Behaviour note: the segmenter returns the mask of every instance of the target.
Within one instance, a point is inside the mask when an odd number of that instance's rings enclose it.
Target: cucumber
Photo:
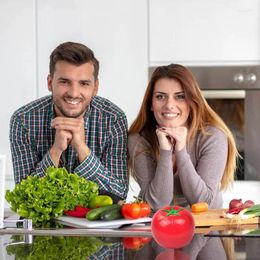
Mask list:
[[[111,205],[110,205],[102,207],[96,208],[91,210],[86,214],[86,218],[91,221],[98,220],[100,219],[102,213],[107,212],[105,211],[109,211],[120,208],[121,210],[121,205],[115,204]]]
[[[117,208],[107,211],[102,212],[100,218],[102,220],[107,221],[119,219],[123,218],[122,214],[121,213],[121,207]]]

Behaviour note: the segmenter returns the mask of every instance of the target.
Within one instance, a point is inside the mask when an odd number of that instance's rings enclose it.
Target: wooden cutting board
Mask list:
[[[219,225],[232,225],[249,224],[253,224],[260,223],[260,218],[258,217],[242,220],[237,220],[225,218],[223,218],[222,213],[225,210],[223,209],[210,209],[206,212],[196,213],[192,213],[193,216],[195,221],[195,226],[197,227]]]

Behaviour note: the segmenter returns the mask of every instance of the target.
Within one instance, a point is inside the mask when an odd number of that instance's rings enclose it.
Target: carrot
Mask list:
[[[191,209],[192,212],[195,213],[204,212],[208,211],[208,204],[205,202],[200,202],[198,203],[192,204]]]

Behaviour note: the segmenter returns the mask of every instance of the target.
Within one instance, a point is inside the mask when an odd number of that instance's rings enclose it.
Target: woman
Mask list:
[[[141,189],[139,196],[148,202],[151,206],[155,210],[172,203],[184,206],[203,201],[208,203],[211,208],[222,208],[222,199],[221,190],[225,190],[233,180],[238,152],[232,134],[221,118],[209,107],[192,73],[186,67],[176,64],[171,65],[158,67],[153,73],[149,83],[138,115],[129,130],[128,146],[129,150],[129,169],[136,179]]]

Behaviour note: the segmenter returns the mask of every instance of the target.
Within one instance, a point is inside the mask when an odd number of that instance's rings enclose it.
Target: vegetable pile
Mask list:
[[[46,222],[63,215],[64,210],[73,210],[77,206],[87,207],[92,198],[98,195],[98,185],[95,183],[84,178],[80,177],[76,174],[68,173],[68,171],[64,168],[49,167],[46,171],[45,177],[41,178],[37,176],[29,176],[14,187],[13,191],[7,190],[5,197],[11,206],[11,210],[18,213],[22,217],[32,219],[34,224],[38,224]]]
[[[252,200],[248,200],[243,203],[242,200],[243,199],[232,199],[229,204],[229,209],[224,212],[224,217],[238,220],[247,219],[260,216],[260,204],[255,204]]]
[[[88,207],[85,207],[78,205],[72,210],[64,210],[64,214],[68,216],[81,218],[85,218],[88,212],[92,210],[93,209],[101,207],[102,208],[105,206],[112,205],[113,203],[113,201],[111,197],[107,195],[100,195],[96,196],[93,196],[90,200],[88,204]]]
[[[87,212],[86,217],[89,221],[103,220],[106,221],[120,219],[136,219],[140,218],[147,217],[149,216],[151,212],[151,208],[149,204],[142,200],[138,198],[133,202],[117,204],[112,204],[112,199],[107,196],[103,196],[101,195],[96,197],[90,201],[90,205],[92,206],[92,209]]]

